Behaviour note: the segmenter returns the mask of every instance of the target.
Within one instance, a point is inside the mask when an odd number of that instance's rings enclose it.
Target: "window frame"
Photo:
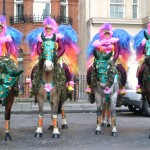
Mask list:
[[[109,5],[110,3],[109,7],[110,5],[109,10],[110,8],[109,13],[109,18],[114,19],[120,19],[125,18],[125,0],[121,0],[124,2],[119,3],[121,2],[116,3],[118,2],[110,2],[113,0],[110,0]],[[123,8],[122,12],[123,14],[121,18],[120,17],[116,17],[116,16],[117,15],[113,14],[115,17],[111,17],[111,5],[118,6],[122,6]],[[118,13],[119,15],[119,12],[117,11],[112,12],[114,13]]]
[[[137,0],[137,3],[134,3],[133,1],[135,0],[132,0],[132,14],[132,18],[135,19],[139,18],[139,0]],[[134,18],[133,6],[137,6],[137,13],[136,11],[137,15],[136,13],[137,17]]]
[[[18,0],[20,1],[14,0],[14,16],[19,16],[19,14],[17,14],[17,6],[18,4],[22,4],[23,5],[24,4],[24,0]],[[24,8],[23,10],[23,15],[24,13]]]
[[[68,0],[65,1],[67,2],[61,2],[61,0],[60,1],[60,7],[63,6],[67,7],[66,8],[66,13],[65,17],[68,17]],[[61,8],[60,9],[61,11]],[[61,14],[60,15],[61,17]]]

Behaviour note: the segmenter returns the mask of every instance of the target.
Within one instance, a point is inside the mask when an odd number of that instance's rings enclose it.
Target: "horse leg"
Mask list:
[[[112,130],[112,136],[115,137],[117,136],[116,121],[116,111],[115,106],[116,108],[117,95],[117,91],[116,94],[115,92],[111,98],[111,116]]]
[[[107,127],[111,127],[111,110],[110,105],[107,104]]]
[[[12,105],[14,101],[14,97],[11,93],[10,95],[12,96],[9,96],[6,100],[7,104],[6,102],[5,111],[5,141],[11,141],[12,140],[10,134],[9,135],[10,129],[10,123],[11,111]]]
[[[59,138],[60,136],[60,134],[58,128],[58,107],[59,103],[58,105],[59,101],[59,98],[56,96],[55,95],[53,102],[51,102],[51,109],[52,117],[53,127],[53,131],[52,138]]]
[[[102,99],[99,93],[95,92],[95,96],[97,107],[97,127],[95,133],[97,135],[101,134],[101,118],[102,120],[101,116],[102,114],[102,110],[101,99]]]
[[[103,106],[102,113],[102,122],[101,126],[106,127],[107,126],[107,122],[106,119],[107,121],[106,115],[107,109],[106,102]]]
[[[51,113],[51,115],[50,126],[49,124],[48,130],[53,130],[53,118]]]
[[[38,126],[36,131],[34,137],[42,137],[43,135],[42,129],[43,125],[43,106],[44,100],[38,98],[37,101],[38,101],[39,111],[38,122]]]
[[[64,104],[63,104],[61,109],[62,123],[62,129],[68,129],[67,121],[66,120],[66,114],[65,113]]]

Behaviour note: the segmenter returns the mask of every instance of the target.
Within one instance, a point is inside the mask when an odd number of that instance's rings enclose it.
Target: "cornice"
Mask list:
[[[150,17],[149,16],[141,19],[119,19],[105,18],[98,18],[94,17],[89,20],[91,23],[92,24],[99,24],[100,22],[100,24],[105,22],[109,22],[113,24],[122,24],[133,25],[137,24],[135,25],[139,25],[148,24],[146,23],[150,22]]]

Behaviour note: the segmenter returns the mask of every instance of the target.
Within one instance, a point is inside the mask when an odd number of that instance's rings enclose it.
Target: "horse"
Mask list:
[[[101,127],[102,123],[105,124],[106,124],[106,120],[104,113],[107,112],[103,110],[107,108],[107,109],[109,113],[108,115],[109,117],[111,112],[111,117],[108,118],[108,126],[112,126],[112,136],[115,137],[117,136],[116,121],[116,108],[115,110],[118,95],[119,83],[119,76],[114,64],[108,62],[111,59],[112,53],[106,54],[101,52],[95,51],[95,57],[93,66],[93,70],[91,78],[92,83],[91,84],[94,94],[97,107],[97,125],[96,129],[95,134],[98,135],[101,133]]]
[[[145,58],[145,62],[146,66],[143,72],[143,81],[142,79],[143,83],[142,82],[143,85],[142,86],[143,90],[142,95],[143,103],[148,103],[148,104],[150,108],[150,56],[146,56]],[[150,140],[150,136],[149,134],[149,138]]]
[[[31,90],[31,94],[35,96],[35,100],[38,104],[39,108],[38,125],[37,129],[35,133],[34,137],[42,137],[43,135],[42,126],[43,128],[43,105],[45,100],[46,100],[50,101],[51,113],[51,122],[49,128],[53,130],[52,137],[53,138],[58,138],[60,137],[60,133],[58,129],[58,114],[60,114],[61,112],[62,118],[62,129],[66,129],[68,128],[64,107],[64,103],[67,98],[66,78],[64,69],[58,64],[58,59],[56,55],[55,42],[51,40],[47,41],[43,36],[43,46],[41,55],[39,57],[38,64],[32,69],[31,76],[32,87]]]
[[[5,56],[1,56],[0,59],[0,104],[5,107],[5,141],[11,141],[12,139],[10,133],[10,124],[11,110],[14,100],[15,97],[18,96],[19,92],[18,81],[18,76],[24,71],[22,70],[18,70],[17,66],[16,65],[13,60]]]

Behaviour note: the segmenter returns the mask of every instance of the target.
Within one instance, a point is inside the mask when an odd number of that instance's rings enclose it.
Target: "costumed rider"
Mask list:
[[[138,85],[136,87],[136,92],[139,94],[143,93],[143,80],[144,70],[145,70],[148,65],[149,67],[150,61],[150,21],[148,24],[148,29],[142,29],[140,32],[135,35],[134,40],[134,48],[136,51],[136,60],[139,64],[139,66],[137,70],[137,74],[136,75],[138,79]]]
[[[58,31],[58,26],[55,20],[49,16],[45,18],[43,22],[43,26],[42,28],[38,28],[30,32],[26,37],[26,39],[32,52],[31,53],[33,59],[31,60],[35,60],[37,61],[37,57],[41,54],[42,50],[42,45],[43,41],[42,40],[42,36],[46,38],[46,39],[51,41],[51,40],[55,42],[55,48],[57,53],[56,54],[58,59],[58,63],[64,68],[66,77],[66,84],[68,91],[73,91],[74,89],[74,83],[72,80],[72,76],[70,68],[70,66],[69,66],[71,62],[69,64],[66,62],[62,61],[62,59],[66,53],[66,51],[67,51],[65,46],[66,42],[66,40],[63,40],[66,38],[64,32],[62,35],[62,33]],[[36,64],[33,69],[33,70],[37,69],[37,65]],[[66,27],[65,29],[67,33],[67,31]],[[37,64],[37,62],[35,63]]]
[[[114,66],[116,62],[117,67],[116,67],[119,72],[121,76],[121,83],[119,91],[120,96],[121,95],[125,95],[126,93],[125,86],[127,78],[125,66],[126,66],[128,60],[131,53],[130,50],[129,42],[130,40],[130,36],[125,30],[121,29],[112,30],[112,25],[109,23],[104,23],[99,29],[99,33],[98,33],[94,36],[87,49],[88,65],[87,78],[87,82],[88,86],[86,89],[86,93],[90,94],[93,92],[91,88],[91,77],[93,66],[94,56],[94,51],[100,51],[98,52],[108,53],[113,52],[112,56],[111,60],[112,59],[110,64]]]
[[[19,45],[21,42],[23,35],[21,32],[14,28],[6,25],[6,17],[2,15],[0,17],[0,82],[1,80],[0,89],[0,98],[1,100],[5,100],[7,97],[12,87],[16,86],[16,90],[18,88],[18,84],[16,84],[17,79],[18,81],[18,77],[23,71],[24,70],[19,70],[18,67],[17,57],[19,49]],[[18,91],[19,93],[19,88]],[[17,94],[16,95],[17,97]]]

